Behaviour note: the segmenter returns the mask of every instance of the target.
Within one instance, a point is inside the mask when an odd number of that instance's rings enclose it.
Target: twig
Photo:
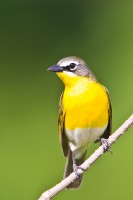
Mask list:
[[[68,177],[61,181],[61,182],[50,189],[44,192],[38,200],[49,200],[59,192],[65,188],[68,185],[76,179],[76,176],[74,172],[68,176]],[[108,141],[109,145],[111,145],[121,136],[130,128],[133,123],[133,113],[114,133],[109,137]],[[104,152],[105,154],[105,152],[102,146],[100,146],[84,163],[80,166],[85,170],[87,170]],[[80,169],[78,170],[79,174],[81,174],[85,172]]]

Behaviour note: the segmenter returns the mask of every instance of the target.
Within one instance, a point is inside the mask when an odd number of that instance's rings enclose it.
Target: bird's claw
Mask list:
[[[73,164],[73,170],[75,173],[76,177],[80,179],[81,177],[78,171],[78,169],[81,169],[83,171],[87,171],[85,169],[81,167],[76,165],[77,164]]]
[[[101,138],[101,143],[103,148],[105,152],[108,151],[112,154],[113,154],[109,143],[107,139],[103,138]]]
[[[80,178],[80,175],[78,171],[79,168],[78,167],[76,164],[73,164],[73,171],[74,171],[77,178]]]

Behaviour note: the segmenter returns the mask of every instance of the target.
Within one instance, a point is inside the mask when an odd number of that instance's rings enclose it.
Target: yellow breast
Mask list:
[[[71,130],[73,130],[76,128],[97,128],[104,127],[107,125],[108,121],[108,110],[109,108],[108,97],[104,88],[102,85],[96,82],[92,81],[85,77],[76,77],[75,75],[75,77],[70,80],[69,80],[68,84],[65,84],[65,89],[63,97],[63,107],[65,114],[65,127]]]

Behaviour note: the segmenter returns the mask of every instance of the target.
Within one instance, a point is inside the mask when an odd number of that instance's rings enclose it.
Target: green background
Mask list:
[[[0,2],[0,107],[0,200],[37,200],[42,192],[53,186],[62,179],[65,162],[58,139],[57,122],[59,97],[63,89],[63,85],[54,73],[47,72],[47,68],[52,65],[57,63],[62,57],[73,55],[81,57],[87,62],[99,81],[109,89],[113,108],[113,130],[120,126],[123,121],[132,114],[133,108],[133,5],[133,1],[107,0],[72,0],[63,1],[59,0],[27,0],[13,1],[6,0]],[[100,158],[90,169],[84,176],[84,180],[81,188],[75,191],[64,190],[54,198],[63,200],[72,199],[96,199],[103,200],[122,199],[133,199],[133,129],[131,129],[112,146],[113,156],[107,153]],[[88,157],[98,145],[92,145],[88,151]]]

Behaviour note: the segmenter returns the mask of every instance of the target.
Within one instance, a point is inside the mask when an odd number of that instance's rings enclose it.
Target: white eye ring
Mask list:
[[[70,71],[74,71],[77,67],[78,66],[74,63],[71,63],[69,66]]]

